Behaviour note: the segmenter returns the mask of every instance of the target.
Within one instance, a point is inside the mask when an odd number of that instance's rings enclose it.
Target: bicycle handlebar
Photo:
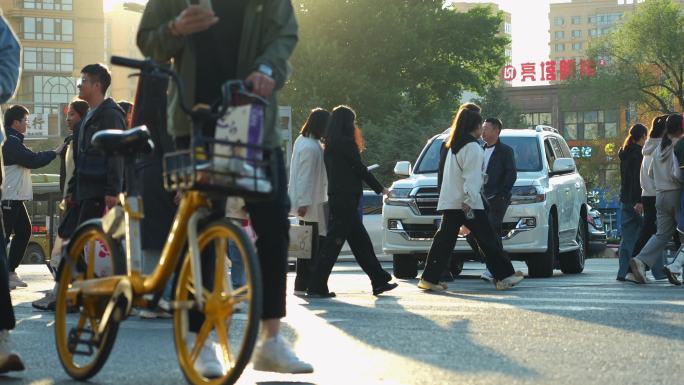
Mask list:
[[[157,63],[151,59],[138,60],[119,56],[112,56],[110,60],[113,65],[121,66],[140,70],[145,75],[162,75],[169,76],[176,84],[179,95],[179,107],[189,116],[193,118],[206,118],[207,114],[195,111],[185,103],[185,92],[183,83],[178,76],[176,72],[163,65]],[[264,98],[250,92],[246,84],[242,81],[233,80],[222,84],[221,90],[222,96],[222,101],[221,106],[216,113],[209,114],[209,118],[217,119],[223,116],[233,100],[232,97],[234,93],[256,100],[265,105],[269,104]]]

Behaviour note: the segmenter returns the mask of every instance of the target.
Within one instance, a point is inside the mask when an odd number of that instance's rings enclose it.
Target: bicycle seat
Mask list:
[[[139,153],[149,153],[153,151],[154,145],[150,138],[149,131],[145,125],[126,130],[107,129],[94,134],[91,141],[94,147],[102,150],[109,155],[123,155]]]

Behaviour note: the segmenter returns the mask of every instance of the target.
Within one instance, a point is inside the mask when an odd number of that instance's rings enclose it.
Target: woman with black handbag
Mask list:
[[[397,283],[391,283],[392,276],[382,268],[373,249],[372,243],[357,210],[362,194],[362,183],[365,182],[378,194],[387,192],[362,162],[360,153],[364,148],[363,140],[359,129],[356,125],[356,115],[350,107],[338,106],[333,111],[325,139],[324,159],[328,181],[328,198],[330,214],[330,222],[325,242],[316,258],[315,265],[307,291],[307,297],[326,298],[334,297],[335,293],[328,290],[327,282],[344,242],[348,242],[354,256],[361,267],[371,280],[373,296],[397,288]]]
[[[447,284],[439,282],[440,275],[446,268],[457,239],[460,227],[465,224],[475,238],[483,253],[489,270],[494,276],[497,290],[505,290],[513,287],[523,279],[522,273],[516,273],[510,261],[506,256],[489,221],[485,212],[481,191],[484,181],[483,165],[484,153],[477,140],[481,136],[483,119],[477,106],[470,104],[460,106],[451,128],[451,133],[446,143],[447,152],[445,161],[437,210],[443,212],[440,227],[435,236],[427,257],[426,266],[418,287],[428,291],[442,291],[448,288]]]

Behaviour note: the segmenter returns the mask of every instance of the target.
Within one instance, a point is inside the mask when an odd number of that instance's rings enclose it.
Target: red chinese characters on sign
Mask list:
[[[596,64],[594,61],[588,60],[581,60],[580,63],[580,75],[583,77],[595,77],[596,75]]]
[[[542,75],[541,80],[553,81],[556,80],[556,62],[554,61],[548,61],[540,63]]]
[[[536,81],[536,64],[534,63],[522,63],[521,66],[521,71],[522,81],[524,82],[529,79],[533,80],[531,81]]]
[[[573,59],[569,59],[565,60],[561,60],[560,65],[559,76],[561,81],[570,79],[574,78],[576,70],[576,61]]]
[[[556,61],[551,60],[543,61],[538,64],[530,62],[520,64],[520,74],[522,82],[531,81],[554,81],[559,80],[563,81],[575,78],[577,75],[577,61],[574,59],[565,59],[559,61],[558,66]],[[579,64],[579,75],[582,77],[595,77],[597,74],[597,64],[594,60],[582,59]],[[512,65],[508,65],[502,68],[502,78],[506,81],[512,81],[516,79],[518,72],[516,68]],[[607,66],[606,61],[602,59],[599,63],[599,66],[603,67]],[[537,71],[537,66],[539,66],[539,77]]]
[[[510,81],[514,80],[517,74],[516,68],[511,65],[508,65],[503,68],[502,73],[503,79],[506,81]]]

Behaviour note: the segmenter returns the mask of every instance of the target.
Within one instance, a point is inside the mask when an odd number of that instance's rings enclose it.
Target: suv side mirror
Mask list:
[[[407,161],[401,161],[397,162],[394,168],[394,174],[395,174],[399,176],[406,176],[406,177],[410,176],[411,170],[411,162]]]
[[[551,170],[553,174],[559,174],[563,173],[572,172],[576,170],[575,166],[574,159],[570,158],[559,158],[555,159]]]

